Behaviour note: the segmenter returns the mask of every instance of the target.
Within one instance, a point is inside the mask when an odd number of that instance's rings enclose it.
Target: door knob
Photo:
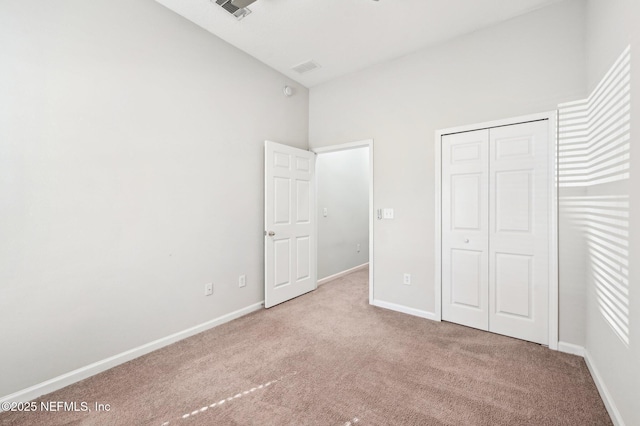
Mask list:
[[[469,239],[465,239],[464,242],[464,243],[468,243],[471,241]]]
[[[272,237],[275,236],[275,232],[271,231],[269,231],[268,234],[268,236]]]

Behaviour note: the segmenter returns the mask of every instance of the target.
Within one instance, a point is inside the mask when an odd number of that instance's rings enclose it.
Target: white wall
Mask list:
[[[0,331],[0,397],[110,356],[207,321],[263,300],[263,142],[266,138],[306,149],[308,130],[308,90],[298,86],[296,97],[284,98],[283,85],[298,85],[151,0],[32,0],[3,0],[0,4]],[[215,283],[215,295],[204,298],[204,283]],[[247,287],[237,288],[239,274],[247,274]]]
[[[640,424],[640,410],[638,406],[638,396],[640,392],[640,263],[640,207],[640,151],[638,147],[640,131],[640,111],[637,107],[640,97],[640,3],[636,0],[588,0],[587,5],[587,46],[588,84],[590,89],[594,88],[627,46],[631,44],[631,141],[629,179],[589,190],[592,195],[616,196],[624,195],[629,197],[628,282],[628,343],[624,342],[609,324],[602,311],[598,298],[594,277],[589,274],[587,283],[586,350],[591,363],[597,372],[613,406],[614,415],[620,422],[630,426]]]
[[[395,207],[395,220],[375,221],[375,299],[429,312],[434,312],[434,132],[438,129],[552,110],[561,102],[582,98],[586,96],[584,19],[585,7],[583,1],[562,2],[438,46],[312,88],[310,92],[310,146],[317,147],[367,138],[375,138],[375,208]],[[560,297],[560,340],[583,345],[583,304],[574,304],[575,297]],[[579,277],[561,282],[561,294],[584,296],[584,281]],[[402,285],[403,272],[412,273],[412,286]]]
[[[350,269],[368,262],[369,258],[369,147],[318,154],[316,162],[318,223],[318,278],[321,279]],[[322,213],[326,207],[327,217]]]

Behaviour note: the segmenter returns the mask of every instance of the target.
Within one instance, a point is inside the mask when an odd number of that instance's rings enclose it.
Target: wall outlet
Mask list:
[[[213,283],[209,283],[205,284],[205,296],[209,296],[213,294]]]
[[[411,285],[411,274],[407,273],[405,273],[403,279],[403,283],[406,285]]]
[[[245,287],[246,285],[246,275],[240,275],[238,280],[238,284],[240,288]]]

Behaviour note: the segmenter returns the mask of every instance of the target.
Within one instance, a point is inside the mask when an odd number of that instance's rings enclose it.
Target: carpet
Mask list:
[[[267,310],[259,311],[179,342],[42,397],[34,402],[63,410],[0,414],[0,425],[149,425],[164,426],[213,425],[312,425],[337,426],[406,425],[611,425],[610,420],[583,359],[535,344],[444,322],[439,323],[368,305],[368,271],[362,270],[320,286],[318,290]]]

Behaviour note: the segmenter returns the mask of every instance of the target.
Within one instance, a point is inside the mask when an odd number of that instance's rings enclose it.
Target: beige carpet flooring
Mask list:
[[[268,310],[257,312],[162,349],[43,397],[38,401],[86,402],[92,412],[0,413],[0,424],[5,425],[316,425],[339,426],[392,425],[605,425],[612,424],[582,358],[553,351],[538,345],[447,323],[438,323],[370,306],[368,302],[367,271],[360,271],[324,285],[314,292]],[[96,402],[110,405],[110,411],[97,413],[94,409]]]

